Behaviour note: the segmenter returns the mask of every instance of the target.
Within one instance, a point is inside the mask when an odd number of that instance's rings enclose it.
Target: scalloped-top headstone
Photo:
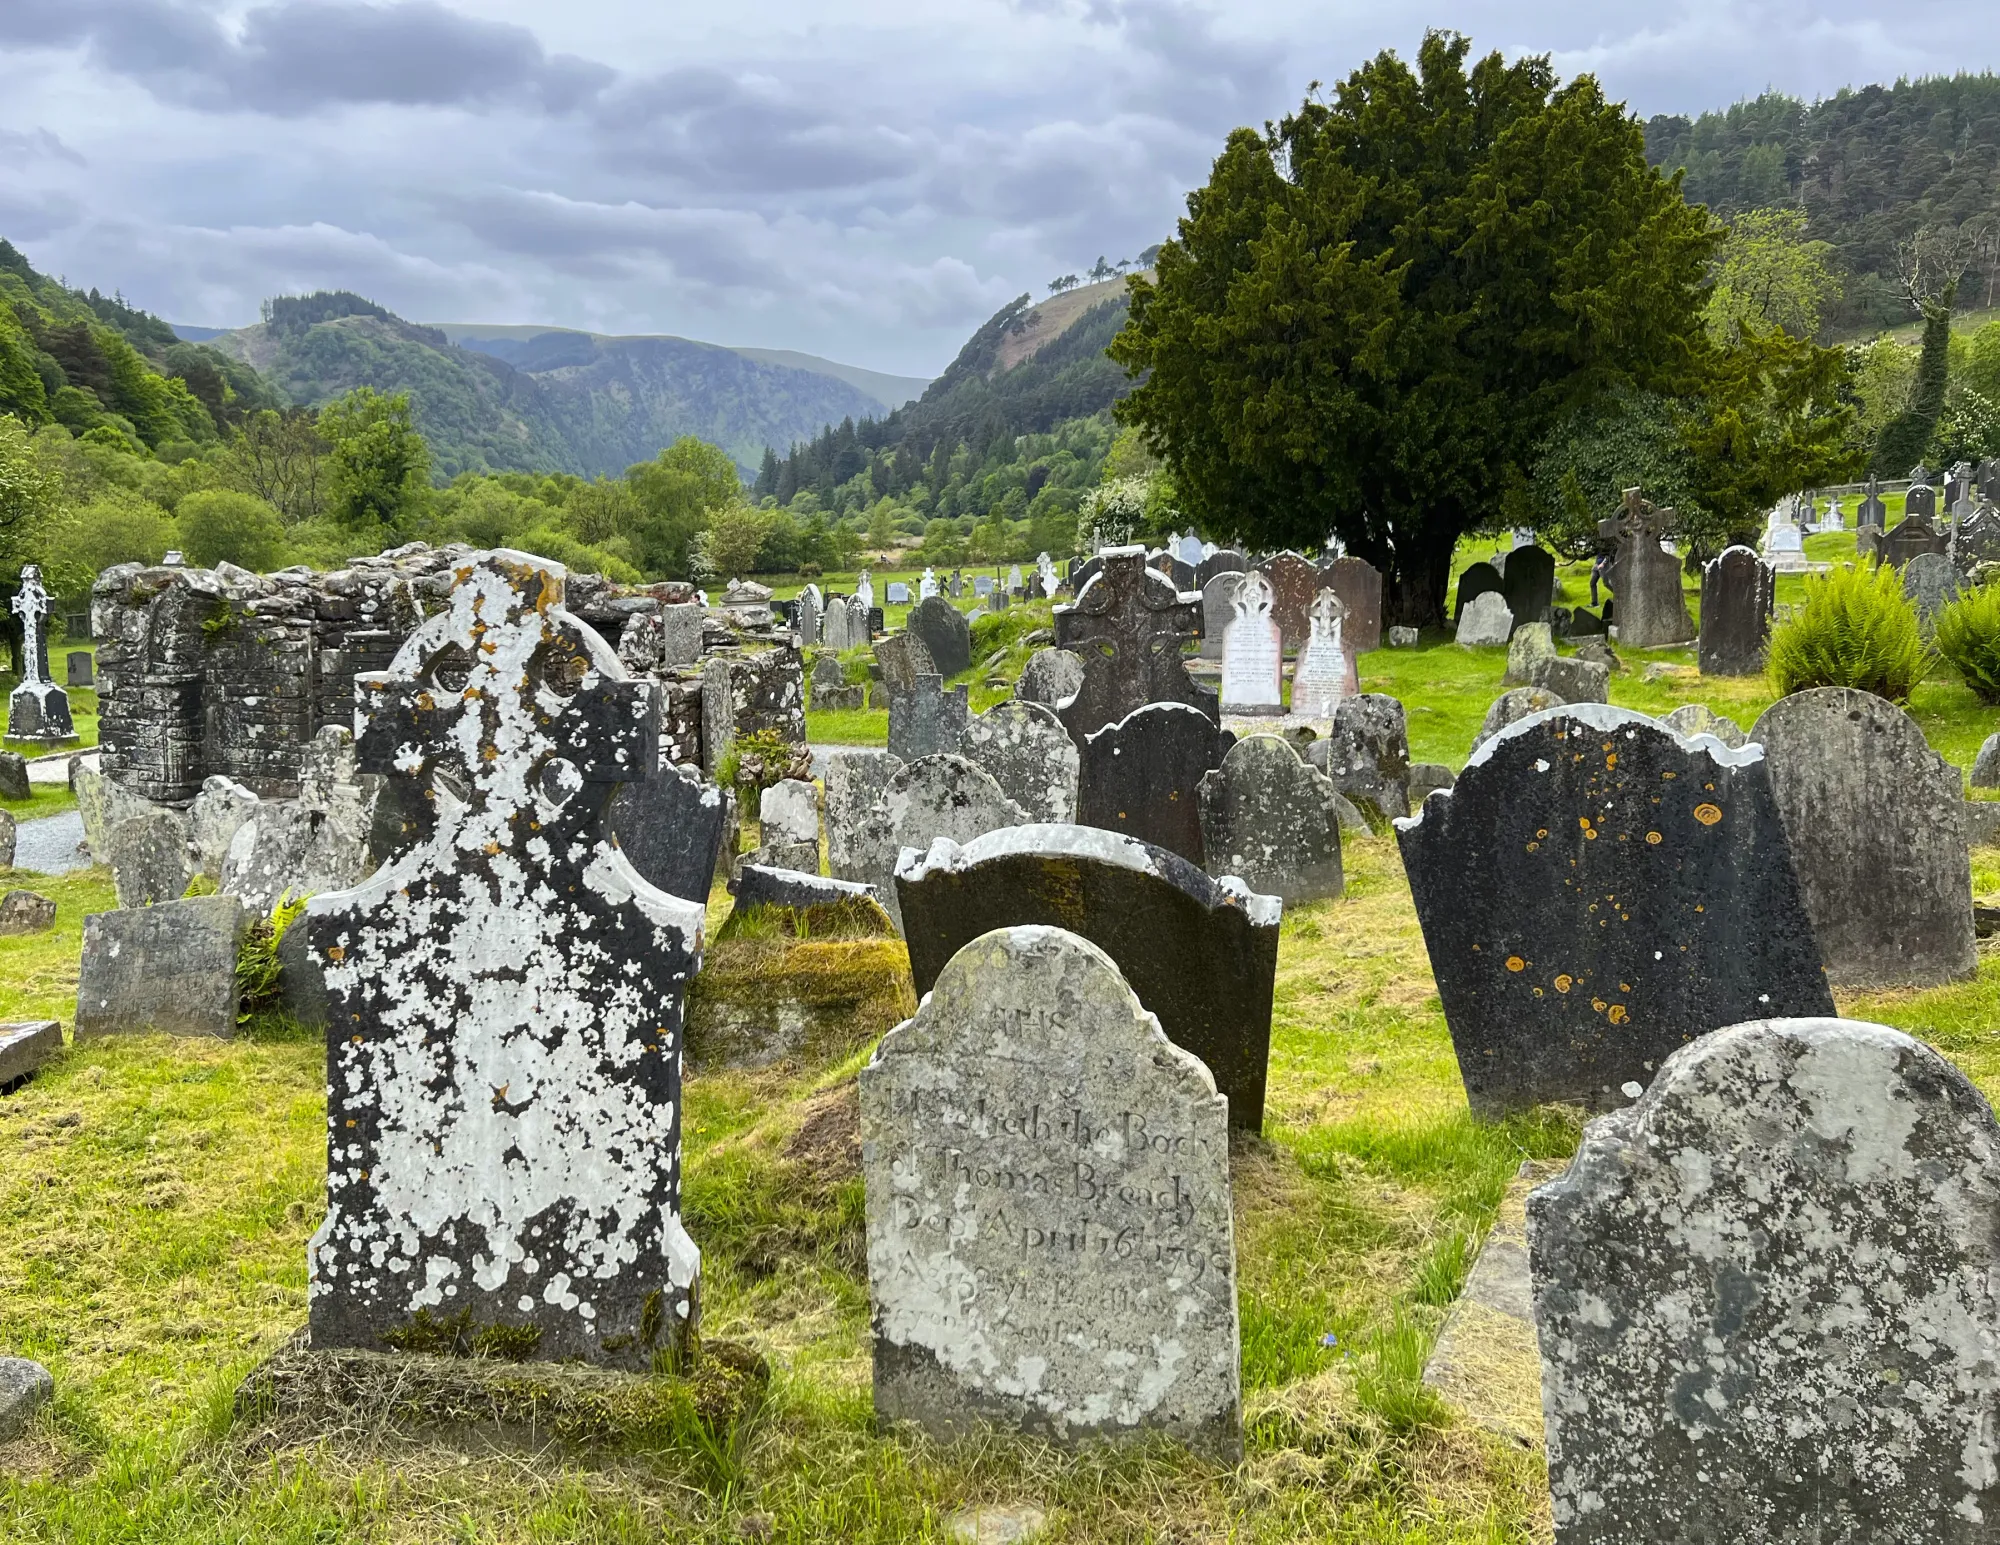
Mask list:
[[[1042,704],[1018,700],[999,704],[968,721],[960,735],[958,753],[986,770],[1004,792],[1038,822],[1066,822],[1075,819],[1078,794],[1080,755],[1054,711]]]
[[[1200,867],[1204,861],[1198,795],[1201,777],[1219,764],[1236,737],[1199,711],[1179,703],[1152,703],[1089,736],[1082,749],[1077,820],[1083,824],[1119,832],[1173,851]]]

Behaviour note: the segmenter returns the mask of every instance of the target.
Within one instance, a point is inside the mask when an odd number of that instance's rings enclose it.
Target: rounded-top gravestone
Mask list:
[[[1278,737],[1259,734],[1239,741],[1224,757],[1221,766],[1205,774],[1199,788],[1204,844],[1210,872],[1237,876],[1254,891],[1294,903],[1340,896],[1344,891],[1337,796],[1333,783]]]
[[[1042,704],[1017,700],[998,705],[971,719],[961,734],[958,749],[963,756],[986,770],[1005,793],[1038,822],[1067,822],[1075,819],[1078,797],[1080,754],[1053,710]]]

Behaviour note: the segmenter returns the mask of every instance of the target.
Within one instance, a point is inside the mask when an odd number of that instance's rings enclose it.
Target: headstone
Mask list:
[[[1178,560],[1191,568],[1199,565],[1204,559],[1204,545],[1199,537],[1191,529],[1170,544],[1170,549]],[[1198,588],[1198,585],[1190,585],[1189,588]]]
[[[1665,716],[1660,722],[1687,739],[1704,734],[1713,736],[1732,750],[1746,745],[1749,737],[1730,717],[1716,714],[1704,704],[1685,704]]]
[[[191,850],[195,871],[219,881],[229,849],[240,827],[257,815],[263,804],[252,790],[220,774],[206,778],[188,813],[187,845]]]
[[[823,609],[820,593],[816,586],[808,585],[798,594],[794,628],[798,645],[805,648],[816,647],[820,642],[820,621]]]
[[[2000,503],[2000,457],[1992,457],[1982,462],[1978,469],[1976,480],[1978,495],[1990,502]]]
[[[772,906],[801,910],[865,899],[879,903],[879,897],[872,886],[809,873],[775,868],[747,862],[741,867],[734,895],[734,911],[753,907]]]
[[[922,642],[941,676],[950,678],[971,668],[971,645],[969,625],[964,615],[942,596],[932,596],[912,609],[906,620],[906,631]]]
[[[1256,735],[1239,741],[1227,752],[1220,766],[1204,775],[1199,790],[1204,847],[1209,871],[1217,875],[1235,875],[1257,893],[1276,896],[1289,905],[1343,894],[1339,820],[1333,782],[1300,758],[1290,745],[1276,736]]]
[[[1303,647],[1309,636],[1309,610],[1319,589],[1319,573],[1312,564],[1295,554],[1285,551],[1259,567],[1271,584],[1274,597],[1273,616],[1279,624],[1285,649],[1292,652]]]
[[[702,638],[706,608],[698,603],[662,605],[657,614],[660,632],[660,665],[666,667],[696,663],[701,659],[703,644]]]
[[[1355,659],[1344,643],[1345,610],[1339,598],[1332,590],[1322,590],[1312,604],[1307,641],[1300,651],[1294,669],[1291,710],[1295,717],[1318,721],[1331,719],[1340,700],[1359,694],[1358,672]]]
[[[892,694],[889,704],[888,750],[904,762],[943,752],[956,752],[968,719],[969,688],[964,684],[945,691],[938,675],[919,675],[914,691]]]
[[[1555,658],[1557,654],[1550,623],[1530,621],[1516,625],[1508,645],[1507,668],[1502,680],[1505,686],[1529,685],[1534,667],[1542,660]]]
[[[1420,641],[1420,630],[1412,627],[1393,626],[1388,629],[1388,641],[1391,647],[1400,648],[1409,648],[1417,646]]]
[[[1510,689],[1491,703],[1469,750],[1475,752],[1503,729],[1535,714],[1563,705],[1563,700],[1557,694],[1542,688],[1527,687]]]
[[[1749,738],[1763,746],[1805,899],[1831,981],[1842,986],[1933,985],[1970,976],[1976,965],[1963,794],[1959,772],[1929,748],[1921,728],[1903,709],[1870,693],[1848,688],[1819,688],[1783,697],[1758,719]]]
[[[1410,762],[1406,715],[1401,701],[1385,694],[1361,694],[1340,702],[1325,736],[1308,747],[1308,761],[1327,776],[1340,793],[1381,822],[1408,815]]]
[[[808,682],[812,700],[816,706],[822,691],[843,688],[846,684],[846,673],[837,655],[830,650],[823,650],[818,653],[808,674]]]
[[[0,1022],[0,1091],[16,1087],[61,1053],[64,1044],[61,1023],[55,1020]]]
[[[863,569],[858,574],[853,593],[853,598],[859,605],[864,616],[875,608],[875,593],[869,570]],[[866,642],[861,638],[855,638],[854,643]]]
[[[1449,795],[1433,797],[1397,829],[1405,868],[1471,1107],[1483,1119],[1558,1100],[1596,1110],[1617,1109],[1684,1043],[1750,1015],[1830,1014],[1833,1006],[1760,750],[1685,739],[1633,711],[1592,704],[1560,708],[1513,725],[1473,754]]]
[[[1225,637],[1229,624],[1235,615],[1237,598],[1246,576],[1242,571],[1226,571],[1207,581],[1202,588],[1203,634],[1198,654],[1200,658],[1220,661],[1223,657]]]
[[[829,873],[836,878],[876,885],[880,883],[871,822],[873,813],[886,796],[890,781],[904,766],[902,760],[884,751],[841,747],[828,756],[824,778],[824,819]]]
[[[1956,597],[1962,587],[1960,574],[1947,556],[1933,552],[1922,552],[1914,555],[1902,566],[1903,590],[1914,606],[1922,633],[1927,639],[1934,633],[1938,613]]]
[[[1617,623],[1621,643],[1628,647],[1651,648],[1683,643],[1696,637],[1683,595],[1680,560],[1661,546],[1678,521],[1674,511],[1646,502],[1638,488],[1626,489],[1617,528],[1619,542],[1611,585],[1617,599]]]
[[[136,908],[181,898],[195,873],[188,851],[188,819],[184,813],[162,807],[124,819],[108,831],[104,860],[111,868],[119,907]]]
[[[759,826],[765,843],[811,846],[815,861],[808,872],[816,872],[820,833],[819,792],[814,782],[798,779],[784,779],[762,791],[759,803]]]
[[[1548,622],[1553,604],[1555,557],[1540,546],[1518,545],[1508,553],[1502,580],[1503,593],[1517,628],[1525,622]]]
[[[9,606],[22,625],[22,680],[9,696],[7,736],[13,740],[52,743],[70,742],[76,737],[66,690],[53,682],[49,670],[47,628],[50,600],[42,583],[39,565],[30,563],[21,569],[20,584]]]
[[[1982,506],[1959,524],[1951,539],[1952,560],[1960,573],[1970,577],[1981,564],[2000,562],[2000,511],[1990,506]]]
[[[1637,1105],[1589,1124],[1567,1174],[1528,1197],[1530,1248],[1548,1438],[1548,1470],[1556,1545],[1601,1545],[1634,1540],[1820,1542],[1985,1540],[2000,1506],[2000,1472],[1989,1462],[2000,1377],[1994,1362],[1993,1241],[2000,1229],[2000,1130],[1982,1093],[1942,1055],[1886,1026],[1827,1018],[1746,1022],[1705,1037],[1672,1056]]]
[[[1071,822],[1077,817],[1080,755],[1054,710],[1042,704],[1018,700],[998,705],[971,719],[963,731],[957,749],[965,758],[986,770],[1000,787],[1035,822]]]
[[[89,651],[69,651],[66,656],[66,668],[67,686],[73,688],[92,687],[94,683],[94,657]]]
[[[431,835],[353,890],[315,896],[301,925],[325,978],[328,1009],[328,1211],[311,1245],[310,1333],[315,1346],[377,1348],[419,1319],[456,1319],[507,1335],[510,1356],[647,1369],[690,1348],[700,1255],[680,1224],[681,1025],[684,990],[699,963],[705,908],[651,886],[603,827],[614,786],[655,776],[660,712],[656,685],[628,679],[614,652],[564,607],[565,569],[519,553],[487,552],[460,559],[442,608],[410,634],[388,670],[356,678],[361,767],[432,787],[438,811]]]
[[[1504,603],[1504,588],[1502,576],[1493,564],[1481,561],[1471,565],[1458,577],[1453,616],[1454,629],[1461,623],[1465,612],[1481,594],[1497,594]]]
[[[1968,462],[1961,460],[1953,465],[1947,476],[1943,492],[1944,501],[1947,508],[1955,511],[1960,502],[1967,499],[1973,488],[1973,466]]]
[[[1927,521],[1934,520],[1937,514],[1937,492],[1925,478],[1914,478],[1905,495],[1905,518],[1920,516]]]
[[[1103,568],[1103,556],[1106,549],[1094,547],[1092,556],[1081,561],[1071,560],[1067,572],[1069,592],[1072,596],[1080,595],[1084,587]]]
[[[1775,571],[1746,546],[1734,545],[1704,565],[1698,655],[1703,675],[1746,676],[1762,674],[1775,592]]]
[[[1235,596],[1230,618],[1222,630],[1220,706],[1225,713],[1282,713],[1284,707],[1282,674],[1283,650],[1281,631],[1273,616],[1274,597],[1268,580],[1261,572],[1220,576],[1210,584],[1217,591],[1234,588]]]
[[[701,755],[703,771],[714,777],[740,735],[770,731],[788,745],[802,747],[806,742],[804,674],[801,652],[787,646],[757,652],[710,656],[701,669]]]
[[[1152,703],[1088,737],[1082,750],[1078,823],[1117,832],[1174,852],[1199,867],[1204,864],[1198,794],[1201,777],[1219,764],[1235,737],[1198,710],[1176,703]]]
[[[920,600],[934,597],[939,595],[939,584],[933,569],[927,567],[920,578],[918,595]]]
[[[24,889],[9,889],[0,899],[0,936],[21,936],[45,933],[54,927],[57,915],[57,903],[52,899]]]
[[[2000,788],[2000,731],[1986,738],[1977,754],[1967,780],[1971,788]]]
[[[1536,662],[1530,673],[1529,685],[1550,692],[1568,704],[1608,702],[1608,684],[1610,672],[1608,666],[1578,657],[1567,658],[1552,656]]]
[[[22,801],[33,797],[26,758],[18,752],[0,752],[0,799]]]
[[[991,612],[1003,612],[1010,609],[1012,602],[1012,598],[1006,590],[998,590],[989,601],[988,605]]]
[[[1075,695],[1083,686],[1084,672],[1082,656],[1070,651],[1057,648],[1042,648],[1031,655],[1015,685],[1014,694],[1017,701],[1038,703],[1055,709]]]
[[[961,599],[964,593],[963,577],[960,570],[954,569],[946,585],[945,593],[948,599],[955,600]]]
[[[650,777],[622,783],[613,794],[604,817],[606,830],[640,876],[657,889],[685,901],[705,903],[711,894],[717,862],[722,858],[727,836],[733,829],[733,796],[690,767],[666,766]]]
[[[1409,803],[1412,809],[1420,808],[1430,793],[1439,790],[1448,790],[1455,786],[1455,775],[1449,767],[1435,763],[1415,763],[1410,768],[1408,792]]]
[[[1232,548],[1221,548],[1212,553],[1207,553],[1196,567],[1197,584],[1205,590],[1209,582],[1220,573],[1247,571],[1251,566],[1246,556],[1241,552]]]
[[[1871,474],[1866,486],[1865,495],[1857,510],[1857,529],[1867,528],[1882,529],[1886,524],[1886,506],[1881,496],[1881,485],[1878,478]]]
[[[228,1037],[235,1032],[239,995],[235,968],[249,917],[234,896],[216,895],[93,914],[85,918],[74,1034],[79,1040],[106,1034],[155,1030],[171,1034]]]
[[[889,581],[886,590],[886,600],[889,605],[908,605],[912,599],[908,584],[901,581]]]
[[[1199,596],[1175,591],[1171,582],[1145,568],[1141,547],[1109,548],[1102,556],[1102,568],[1085,583],[1074,602],[1054,608],[1056,644],[1078,655],[1084,669],[1084,683],[1066,704],[1056,705],[1072,738],[1078,741],[1152,702],[1190,705],[1215,720],[1219,715],[1216,695],[1188,677],[1181,646],[1196,639],[1201,625]]]
[[[1605,636],[1608,631],[1608,621],[1611,611],[1611,603],[1607,599],[1602,616],[1584,607],[1571,608],[1567,622],[1561,630],[1562,636],[1572,638]]]
[[[1348,649],[1357,655],[1379,648],[1382,642],[1382,573],[1366,560],[1352,555],[1337,559],[1323,571],[1322,584],[1336,593],[1347,610],[1345,638]]]
[[[1910,514],[1876,543],[1877,563],[1901,568],[1919,554],[1928,553],[1949,556],[1949,534],[1936,530],[1929,515],[1920,512]]]
[[[944,674],[931,656],[922,639],[908,631],[875,641],[873,648],[874,658],[881,671],[883,681],[890,695],[914,691],[918,680],[925,675],[940,676]]]
[[[902,922],[893,879],[904,848],[927,852],[940,837],[963,843],[1000,828],[1030,825],[1028,813],[1007,795],[985,770],[956,753],[927,756],[893,771],[861,818],[848,873],[836,875],[873,885],[900,929]]]
[[[1037,564],[1038,582],[1044,599],[1052,598],[1061,584],[1049,553],[1045,551],[1038,555]]]
[[[1457,623],[1456,642],[1463,647],[1503,647],[1510,641],[1513,619],[1502,595],[1495,590],[1479,593],[1461,612]]]
[[[1024,587],[1022,569],[1018,563],[1010,566],[1006,580],[1005,590],[1008,594],[1019,595],[1023,593]]]
[[[995,1422],[1070,1445],[1167,1433],[1210,1459],[1233,1464],[1242,1454],[1239,1343],[1225,1101],[1199,1059],[1172,1046],[1108,956],[1086,940],[1059,928],[1024,926],[983,935],[954,956],[914,1018],[888,1034],[860,1078],[876,1411],[883,1422],[910,1421],[937,1438],[970,1435]]]

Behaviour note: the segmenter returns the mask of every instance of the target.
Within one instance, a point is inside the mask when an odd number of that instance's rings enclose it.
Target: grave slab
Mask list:
[[[55,1020],[0,1023],[0,1089],[12,1088],[30,1077],[64,1049],[60,1022]]]

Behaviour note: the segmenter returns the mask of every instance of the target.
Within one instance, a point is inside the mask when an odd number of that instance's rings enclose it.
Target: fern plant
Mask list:
[[[1900,572],[1889,565],[1870,570],[1847,565],[1805,580],[1805,604],[1774,630],[1767,655],[1767,674],[1780,696],[1829,685],[1860,689],[1901,703],[1930,669],[1932,658],[1924,643],[1914,608],[1903,592]]]
[[[2000,586],[1988,585],[1962,595],[1941,610],[1936,617],[1936,646],[1939,654],[1957,670],[1970,688],[1987,704],[2000,703]]]
[[[281,972],[278,949],[285,932],[305,910],[307,897],[294,898],[288,891],[274,906],[268,918],[253,922],[247,931],[239,951],[236,972],[240,1010],[237,1022],[247,1024],[259,1013],[275,1007],[281,998]]]

